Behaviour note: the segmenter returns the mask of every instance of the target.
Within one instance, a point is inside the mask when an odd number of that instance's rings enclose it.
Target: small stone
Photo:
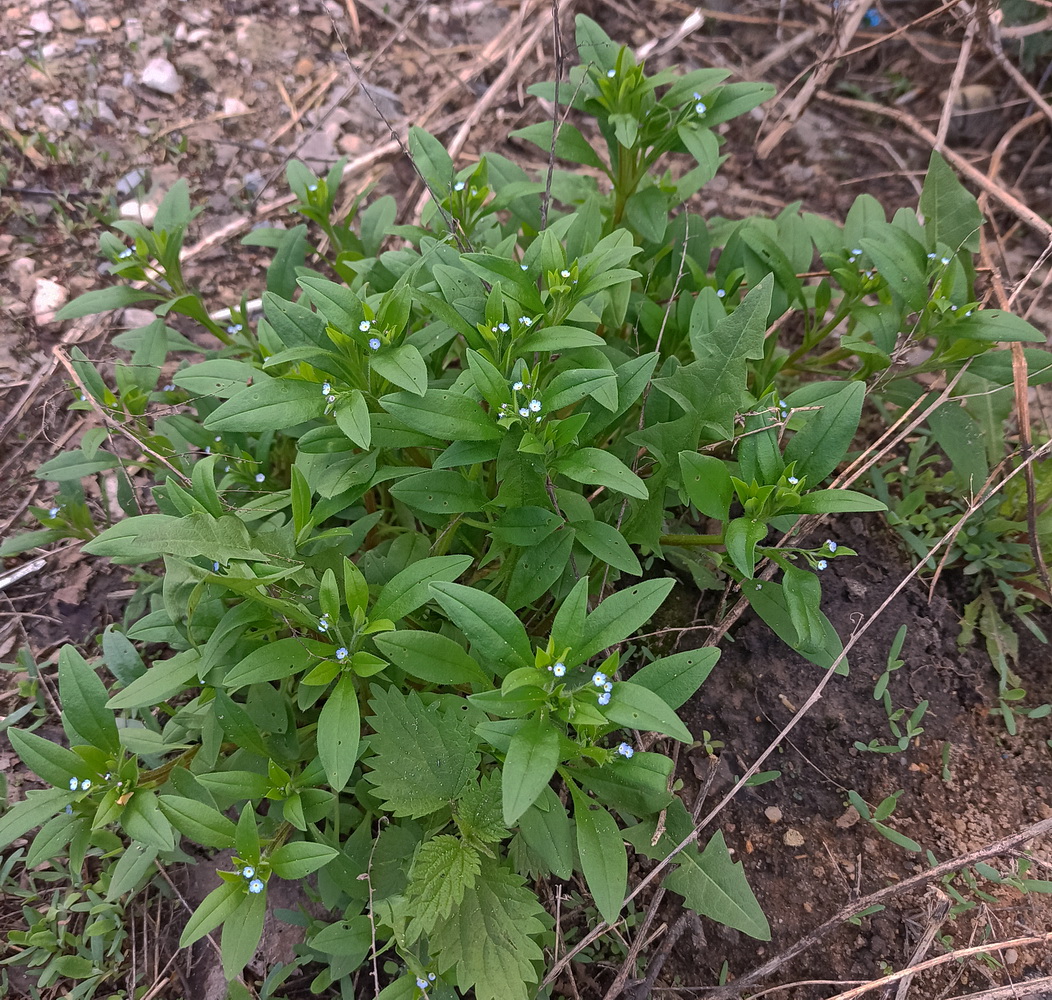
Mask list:
[[[176,66],[179,72],[191,80],[199,80],[209,85],[216,77],[218,72],[214,63],[201,51],[190,51],[182,54],[176,59]]]
[[[223,100],[222,107],[223,114],[228,115],[240,115],[248,113],[249,109],[247,105],[239,99],[234,97],[228,97]]]
[[[119,214],[123,218],[137,221],[148,227],[152,225],[156,217],[157,211],[157,206],[147,201],[140,202],[136,200],[130,200],[121,204],[119,208]]]
[[[54,25],[50,17],[46,11],[40,10],[32,14],[29,21],[29,25],[32,30],[39,34],[48,34],[54,30]]]
[[[182,87],[182,81],[175,67],[166,59],[162,57],[155,57],[146,65],[140,77],[142,85],[157,92],[169,95],[176,95]]]
[[[308,57],[304,56],[297,61],[293,68],[293,73],[298,77],[306,77],[314,70],[314,62]]]
[[[60,108],[53,105],[45,105],[40,110],[41,121],[46,128],[54,132],[63,132],[70,126],[70,117]]]
[[[117,194],[125,197],[132,194],[136,189],[145,184],[146,180],[146,174],[144,170],[138,168],[129,172],[116,181],[115,186],[115,190]]]
[[[86,25],[87,31],[91,34],[95,35],[108,33],[109,30],[106,17],[96,15],[87,18]]]
[[[150,310],[132,307],[124,310],[121,314],[120,323],[124,328],[131,329],[137,329],[149,325],[157,319],[156,315]]]
[[[1019,952],[1014,948],[1008,948],[1003,953],[1003,957],[1006,965],[1010,966],[1016,964],[1019,960]]]
[[[32,302],[32,311],[35,322],[39,325],[46,325],[54,321],[55,313],[68,301],[68,292],[64,287],[53,281],[41,278],[37,279],[36,286]]]
[[[128,43],[138,43],[142,41],[145,35],[141,20],[137,18],[128,17],[124,22],[125,38]]]
[[[765,815],[770,823],[775,824],[781,821],[783,817],[783,814],[780,808],[776,806],[770,806],[765,809]]]
[[[836,826],[841,829],[849,829],[858,823],[861,817],[855,806],[848,806],[844,813],[834,822]]]
[[[70,8],[66,8],[56,16],[56,24],[62,31],[71,32],[75,32],[83,29],[84,23],[74,10]]]
[[[796,848],[804,845],[804,837],[799,831],[794,828],[788,828],[783,837],[783,841],[786,846]]]
[[[7,270],[10,279],[18,286],[20,296],[24,298],[28,297],[35,286],[33,278],[36,267],[35,261],[29,257],[19,257],[9,264]]]

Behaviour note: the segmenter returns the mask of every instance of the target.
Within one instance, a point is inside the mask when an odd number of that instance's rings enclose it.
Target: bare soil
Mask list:
[[[94,415],[69,409],[59,351],[77,343],[92,359],[113,358],[112,333],[138,322],[134,314],[61,326],[49,321],[47,296],[70,297],[102,284],[94,251],[103,220],[150,210],[177,177],[187,177],[202,214],[191,235],[187,272],[217,310],[261,289],[267,256],[237,243],[254,224],[283,219],[283,163],[294,154],[321,170],[345,154],[358,166],[346,179],[347,204],[370,183],[397,196],[404,222],[412,218],[421,190],[379,113],[399,131],[415,121],[449,141],[469,122],[456,148],[462,161],[495,147],[529,167],[544,168],[537,151],[506,140],[509,130],[538,118],[525,85],[552,75],[553,44],[548,0],[342,0],[208,0],[140,5],[120,0],[8,0],[0,21],[0,429],[0,537],[31,526],[28,505],[49,506],[53,494],[32,472],[95,424]],[[926,860],[893,844],[846,806],[849,789],[872,805],[902,790],[890,825],[925,846],[940,862],[982,847],[1051,815],[1050,721],[1033,721],[1012,737],[988,710],[996,703],[993,672],[983,654],[957,646],[961,610],[972,595],[967,578],[949,571],[930,600],[923,581],[906,588],[855,649],[848,678],[837,678],[765,766],[782,772],[776,781],[743,790],[716,820],[745,868],[773,928],[773,941],[763,945],[705,921],[684,925],[671,897],[662,904],[638,974],[664,962],[653,996],[701,996],[724,975],[739,977],[797,941],[851,901],[925,870]],[[914,204],[930,149],[911,122],[935,131],[948,107],[948,148],[1041,215],[1051,211],[1047,118],[1010,132],[1036,107],[978,32],[962,79],[952,81],[967,29],[965,6],[886,1],[844,43],[839,63],[827,58],[837,25],[820,2],[715,2],[699,28],[684,31],[694,7],[676,0],[561,0],[563,35],[569,45],[574,12],[594,15],[614,38],[638,48],[656,42],[649,64],[716,65],[792,88],[788,99],[727,129],[728,164],[699,200],[702,212],[736,218],[800,202],[808,210],[841,220],[857,194],[871,192],[890,209]],[[721,663],[684,715],[692,730],[724,743],[706,801],[714,803],[778,733],[820,680],[818,671],[746,616],[724,644]],[[43,567],[0,591],[0,660],[11,661],[20,647],[44,664],[66,640],[91,648],[92,637],[121,616],[135,588],[125,572],[61,546],[4,562],[1,574],[43,555]],[[844,925],[753,988],[796,983],[776,996],[825,998],[906,965],[944,899],[935,889],[894,898],[883,911]],[[827,571],[823,608],[845,639],[911,568],[897,540],[876,518],[850,518],[827,528],[859,551],[858,560],[836,560]],[[1050,897],[983,882],[976,907],[938,923],[938,937],[915,962],[970,945],[1042,934],[1052,928]],[[940,966],[909,985],[912,998],[955,997],[1052,973],[1048,946],[1021,946]],[[1040,297],[1046,271],[1030,269],[1045,243],[994,200],[986,208],[997,241],[990,259],[1039,326],[1049,319]],[[864,753],[852,744],[890,736],[883,708],[871,695],[896,632],[905,623],[909,632],[891,690],[896,705],[929,701],[924,734],[902,754]],[[555,995],[599,1000],[619,965],[612,949],[560,979]],[[810,73],[828,64],[834,69],[778,145],[762,160],[753,154]],[[1023,632],[1019,667],[1030,705],[1052,701],[1049,650]],[[1005,39],[1006,60],[1032,85],[1042,80],[1045,35]],[[160,996],[221,996],[199,977],[203,955],[157,981]],[[678,776],[699,795],[713,765],[702,747],[681,756]],[[142,73],[156,59],[166,59],[180,79],[173,95],[144,86]],[[669,624],[690,625],[698,599],[686,585]],[[258,969],[289,949],[276,927],[265,938]],[[26,778],[4,740],[0,761],[14,791]],[[1047,840],[1034,842],[1035,878],[1048,878],[1052,858]],[[14,683],[0,686],[0,712],[21,703]],[[0,930],[16,926],[20,913],[0,903]],[[153,937],[163,967],[172,943],[157,927]],[[179,925],[182,909],[169,894],[164,921]],[[102,512],[108,503],[104,488],[89,496]],[[844,98],[875,101],[871,111],[844,103]],[[905,113],[908,122],[881,114],[884,105]],[[190,869],[180,891],[196,896]],[[369,87],[364,97],[348,57]]]

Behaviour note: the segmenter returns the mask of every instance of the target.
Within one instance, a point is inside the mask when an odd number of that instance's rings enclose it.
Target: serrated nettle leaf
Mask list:
[[[412,919],[426,933],[431,933],[440,920],[446,920],[463,901],[466,891],[474,887],[476,878],[481,872],[480,857],[477,851],[462,839],[448,835],[440,835],[423,844],[413,860],[407,892],[411,900]]]

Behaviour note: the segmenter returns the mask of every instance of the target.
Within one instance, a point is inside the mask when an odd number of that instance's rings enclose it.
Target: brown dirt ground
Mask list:
[[[465,161],[484,148],[498,148],[528,166],[543,167],[534,150],[504,140],[507,131],[537,118],[524,86],[551,74],[551,31],[523,43],[552,4],[538,0],[342,0],[226,0],[138,5],[118,0],[9,0],[0,16],[0,335],[0,537],[28,526],[27,506],[48,506],[51,495],[32,470],[92,426],[93,416],[70,411],[52,347],[78,342],[91,358],[112,358],[110,319],[60,328],[38,316],[32,300],[47,279],[74,295],[101,284],[94,253],[100,224],[134,196],[150,201],[178,176],[190,178],[195,203],[207,206],[189,241],[202,240],[187,269],[214,309],[260,289],[267,256],[236,245],[251,223],[281,217],[281,162],[295,154],[323,166],[343,154],[366,161],[348,182],[348,200],[369,181],[397,195],[406,221],[420,198],[416,178],[397,151],[382,152],[389,135],[371,102],[350,93],[344,45],[394,126],[421,122],[448,140],[471,110],[483,107],[459,154]],[[795,941],[852,899],[919,872],[923,864],[845,812],[846,792],[852,788],[871,804],[902,788],[893,824],[945,861],[1048,817],[1051,783],[1048,720],[1027,725],[1012,739],[990,714],[993,674],[978,655],[955,645],[966,584],[951,572],[930,603],[921,583],[908,587],[855,651],[850,678],[837,679],[772,760],[783,776],[739,795],[719,819],[771,921],[775,940],[764,946],[706,922],[693,926],[670,952],[654,996],[703,996],[724,965],[737,977]],[[857,194],[868,190],[891,208],[913,204],[930,148],[903,125],[817,97],[769,158],[752,155],[760,114],[727,130],[729,163],[701,198],[701,211],[735,218],[800,202],[809,210],[841,219]],[[562,0],[567,39],[573,12],[590,13],[617,39],[637,47],[658,40],[650,64],[719,65],[785,86],[817,64],[831,39],[827,5],[814,2],[714,2],[700,31],[676,35],[693,6],[674,0]],[[710,797],[718,796],[770,741],[818,681],[817,672],[746,617],[725,646],[720,665],[686,714],[688,724],[726,743]],[[935,131],[965,33],[959,10],[892,0],[877,6],[880,24],[860,28],[825,90],[896,106]],[[41,570],[0,591],[0,661],[24,646],[44,663],[64,640],[84,644],[110,621],[119,621],[133,588],[124,573],[60,545]],[[776,995],[797,998],[826,997],[906,963],[928,922],[933,899],[915,893],[834,934],[757,987],[819,979],[843,985],[799,985]],[[903,552],[877,522],[855,519],[829,528],[860,551],[859,560],[836,560],[828,571],[823,608],[844,637],[909,570]],[[996,143],[1033,109],[978,36],[949,135],[950,148],[985,172]],[[1045,932],[1052,926],[1048,899],[984,885],[994,898],[941,927],[953,939],[926,952]],[[893,689],[896,705],[930,700],[924,736],[902,755],[859,754],[851,744],[886,734],[883,709],[870,695],[899,625],[910,628]],[[1001,969],[970,960],[914,980],[909,994],[918,1000],[963,994],[1052,972],[1048,949],[1017,948]],[[1036,122],[1014,136],[1000,171],[1012,193],[1040,214],[1051,210],[1047,123]],[[1011,286],[1022,279],[1044,243],[996,207],[987,215],[1006,242],[998,262]],[[1052,700],[1048,649],[1023,637],[1021,671],[1033,705]],[[601,997],[615,967],[601,959],[559,982],[556,995]],[[174,97],[144,88],[138,76],[148,61],[164,54],[183,78]],[[1037,39],[1005,41],[1010,58],[1036,84],[1048,61]],[[702,750],[683,758],[679,774],[692,792],[709,769]],[[1022,290],[1022,302],[1042,324],[1041,271]],[[20,777],[5,743],[0,760],[16,788]],[[679,913],[666,901],[654,926],[675,924]],[[141,187],[118,192],[117,183],[140,169]],[[1034,845],[1046,878],[1051,860],[1047,842]],[[661,935],[643,956],[642,967],[664,952]],[[693,620],[695,598],[682,600],[680,622]],[[18,705],[14,689],[0,693],[5,712]],[[943,780],[943,745],[949,745],[949,778]],[[165,996],[187,990],[172,979]]]

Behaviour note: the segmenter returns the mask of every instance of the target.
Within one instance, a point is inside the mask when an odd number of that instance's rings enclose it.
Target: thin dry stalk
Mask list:
[[[965,32],[958,58],[944,102],[937,133],[935,149],[942,152],[958,99],[970,56],[975,36],[978,30],[978,22],[974,16],[968,16]]]
[[[1039,1000],[1045,1000],[1052,989],[1052,976],[1010,984],[992,989],[970,994],[955,996],[949,1000],[1024,1000],[1024,998],[1035,997]]]

